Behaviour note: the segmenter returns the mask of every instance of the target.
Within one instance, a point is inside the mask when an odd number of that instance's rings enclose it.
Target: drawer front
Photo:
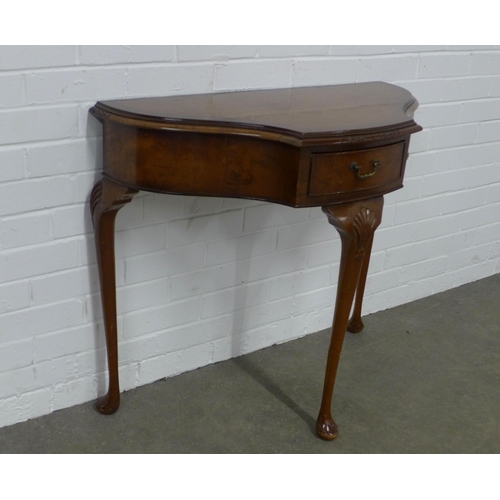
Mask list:
[[[367,189],[372,189],[398,180],[403,174],[405,142],[401,142],[388,146],[354,151],[330,153],[312,153],[311,158],[310,180],[308,192],[309,196],[321,196],[360,191]]]

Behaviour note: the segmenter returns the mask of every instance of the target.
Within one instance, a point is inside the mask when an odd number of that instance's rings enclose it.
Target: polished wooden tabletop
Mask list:
[[[167,124],[181,124],[202,125],[213,124],[281,132],[299,137],[313,137],[331,134],[352,133],[357,130],[369,131],[390,129],[406,123],[410,124],[414,123],[411,117],[418,104],[414,97],[406,90],[398,86],[382,82],[369,82],[356,84],[280,89],[243,91],[235,92],[117,100],[97,102],[96,108],[112,114],[115,120],[125,118],[151,121]]]

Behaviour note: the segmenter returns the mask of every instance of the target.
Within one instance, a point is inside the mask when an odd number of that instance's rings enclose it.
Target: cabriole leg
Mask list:
[[[323,207],[323,211],[327,216],[329,221],[339,232],[342,244],[342,251],[336,303],[326,369],[322,401],[316,427],[317,434],[324,439],[331,440],[338,436],[338,428],[331,415],[331,403],[336,374],[350,311],[357,287],[358,294],[364,290],[364,277],[361,281],[362,272],[366,272],[369,260],[368,254],[370,250],[374,232],[382,220],[383,196],[373,199],[337,205]]]
[[[116,215],[119,209],[129,202],[138,191],[120,185],[107,178],[103,178],[94,185],[91,196],[91,209],[94,228],[97,258],[101,288],[101,297],[103,310],[106,339],[109,380],[109,386],[107,395],[97,401],[96,406],[99,412],[105,414],[112,414],[118,410],[120,403],[120,395],[118,371],[117,322],[115,264],[114,241],[114,228]]]

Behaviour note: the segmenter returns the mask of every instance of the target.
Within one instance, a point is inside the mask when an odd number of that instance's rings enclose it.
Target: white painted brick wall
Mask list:
[[[401,85],[411,91],[421,103],[415,118],[425,129],[413,137],[404,190],[387,195],[383,221],[375,240],[365,299],[365,313],[385,309],[500,272],[500,46],[1,46],[0,58],[0,426],[8,425],[97,398],[106,388],[104,337],[97,271],[88,198],[101,167],[102,128],[87,112],[95,101],[105,99],[382,80]],[[339,268],[340,240],[319,209],[294,209],[255,201],[170,196],[142,193],[117,216],[117,271],[121,382],[124,390],[323,329],[331,324]]]

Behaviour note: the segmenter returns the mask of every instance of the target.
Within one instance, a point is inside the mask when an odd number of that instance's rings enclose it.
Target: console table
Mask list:
[[[342,245],[338,289],[322,399],[316,429],[321,438],[332,440],[339,434],[331,413],[331,399],[345,331],[358,332],[362,330],[361,309],[374,232],[381,222],[384,194],[401,188],[411,134],[423,130],[412,119],[418,103],[406,89],[382,82],[356,84],[119,100],[98,102],[89,112],[103,124],[103,174],[90,195],[102,294],[109,375],[108,393],[96,403],[102,414],[113,414],[120,405],[118,362],[114,242],[114,223],[117,212],[141,190],[172,194],[256,199],[296,207],[320,207],[340,234]],[[349,321],[349,315],[354,301],[353,313]]]

